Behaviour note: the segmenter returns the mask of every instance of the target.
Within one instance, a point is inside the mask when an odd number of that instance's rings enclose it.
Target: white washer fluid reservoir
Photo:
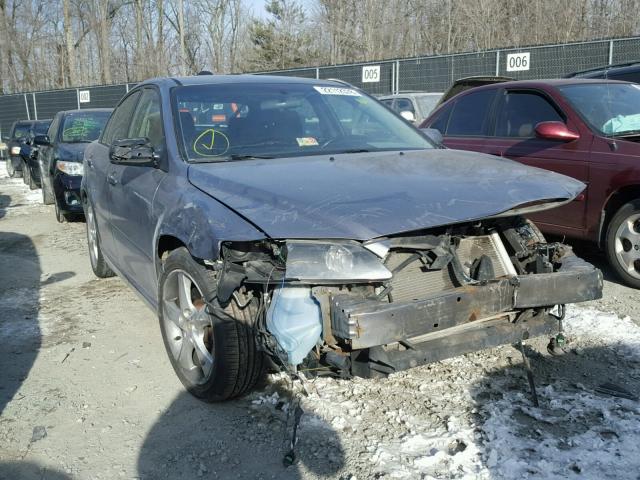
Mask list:
[[[311,287],[276,287],[273,293],[270,306],[267,312],[267,327],[269,331],[276,339],[281,347],[288,354],[288,362],[294,366],[300,364],[318,341],[322,333],[322,319],[320,306],[311,293]]]

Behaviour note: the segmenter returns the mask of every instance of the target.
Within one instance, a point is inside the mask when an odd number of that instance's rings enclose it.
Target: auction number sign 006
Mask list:
[[[507,59],[506,71],[525,71],[529,70],[530,66],[530,52],[520,52],[522,53],[508,54]]]

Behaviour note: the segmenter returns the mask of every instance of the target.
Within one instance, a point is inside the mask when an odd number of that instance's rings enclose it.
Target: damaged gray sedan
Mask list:
[[[178,376],[190,393],[212,402],[240,396],[251,389],[266,369],[282,369],[294,374],[308,369],[347,377],[382,375],[457,355],[541,335],[554,335],[561,327],[560,314],[565,305],[601,297],[602,274],[561,243],[549,243],[523,215],[571,202],[585,187],[571,178],[486,155],[437,148],[427,137],[360,90],[339,82],[249,75],[154,79],[140,84],[119,103],[100,138],[86,149],[82,191],[91,264],[97,276],[119,275],[157,312],[166,349]]]

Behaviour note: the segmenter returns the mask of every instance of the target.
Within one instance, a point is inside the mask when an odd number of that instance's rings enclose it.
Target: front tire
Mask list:
[[[61,211],[59,208],[58,203],[57,201],[54,201],[55,208],[55,212],[56,220],[60,223],[66,223],[68,219],[67,218]]]
[[[640,288],[640,198],[625,204],[616,212],[608,226],[605,249],[608,261],[621,280],[627,285],[634,288]]]
[[[20,174],[23,172],[16,171],[14,165],[13,166],[13,161],[10,157],[6,160],[6,164],[7,172],[10,178],[19,178],[23,175]]]
[[[95,275],[100,278],[106,278],[114,276],[114,273],[107,264],[101,250],[99,234],[94,211],[92,206],[86,199],[84,204],[86,221],[87,241],[89,249],[89,256],[92,269]]]
[[[44,180],[44,177],[42,180],[42,188],[41,186],[43,204],[45,205],[49,205],[54,204],[55,200],[55,198],[53,192],[48,188],[47,184]]]
[[[223,401],[241,396],[253,388],[264,371],[264,356],[257,348],[252,326],[257,314],[257,302],[252,301],[242,309],[232,300],[227,307],[214,314],[206,307],[205,299],[213,298],[215,283],[214,274],[193,259],[186,248],[182,247],[171,252],[164,263],[159,285],[159,318],[164,344],[175,372],[187,390],[196,397],[209,402]]]

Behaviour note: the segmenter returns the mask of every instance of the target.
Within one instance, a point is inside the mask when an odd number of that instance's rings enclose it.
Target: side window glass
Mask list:
[[[504,97],[497,117],[496,128],[496,136],[506,137],[530,138],[535,137],[535,127],[538,123],[546,121],[557,121],[564,122],[563,118],[549,101],[541,95],[531,92],[508,92]]]
[[[382,103],[391,108],[393,107],[393,99],[385,99],[381,100]]]
[[[156,151],[160,151],[164,145],[164,136],[160,111],[160,103],[158,95],[155,90],[147,88],[143,90],[141,98],[135,110],[127,138],[147,138]]]
[[[449,105],[439,112],[436,117],[428,127],[439,130],[441,134],[445,134],[447,126],[450,116],[452,109],[452,105]]]
[[[395,109],[399,112],[405,111],[409,111],[415,114],[415,110],[412,102],[408,99],[404,98],[401,98],[396,100],[396,105]]]
[[[109,121],[102,135],[101,142],[110,145],[116,140],[127,138],[130,123],[136,103],[140,95],[139,90],[126,98],[115,110],[111,116]]]
[[[488,115],[495,95],[495,90],[485,90],[469,94],[460,98],[455,102],[448,125],[446,133],[447,136],[483,136],[487,134]]]

